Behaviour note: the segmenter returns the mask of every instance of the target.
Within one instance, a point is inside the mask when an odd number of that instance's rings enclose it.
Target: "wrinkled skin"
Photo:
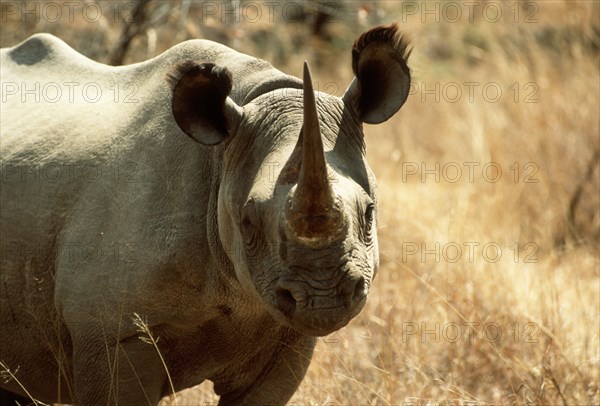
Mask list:
[[[157,403],[162,396],[212,379],[221,404],[285,404],[299,385],[310,362],[316,338],[345,326],[363,307],[378,265],[375,180],[366,162],[362,122],[377,123],[388,119],[405,102],[410,78],[406,62],[406,43],[400,40],[394,26],[365,33],[355,44],[352,66],[357,77],[342,98],[313,91],[307,66],[302,81],[283,74],[266,63],[208,41],[188,41],[151,60],[140,64],[115,68],[93,63],[50,35],[36,36],[1,53],[3,83],[93,82],[109,93],[95,104],[62,100],[56,103],[37,102],[10,95],[2,107],[2,190],[0,212],[2,245],[0,297],[0,358],[35,398],[45,402],[134,405]],[[113,84],[135,83],[137,103],[117,103],[107,89]],[[134,320],[138,314],[157,340],[155,348]],[[16,381],[0,382],[2,388],[24,396]]]
[[[297,243],[286,228],[286,219],[281,209],[295,184],[288,183],[281,172],[293,150],[302,126],[302,93],[285,90],[286,105],[281,108],[273,108],[271,101],[273,96],[259,97],[250,108],[270,112],[266,118],[256,119],[257,115],[251,113],[240,125],[244,132],[261,134],[251,140],[234,137],[225,155],[224,172],[233,176],[225,176],[223,180],[219,210],[224,220],[220,225],[221,236],[233,231],[224,241],[225,250],[232,254],[238,279],[247,284],[249,290],[255,290],[266,303],[271,314],[282,323],[313,335],[329,334],[346,324],[361,308],[376,268],[377,258],[374,224],[373,219],[367,223],[365,216],[367,209],[374,201],[374,180],[365,163],[362,135],[357,124],[339,99],[329,100],[325,106],[319,103],[323,124],[323,130],[330,170],[330,180],[336,193],[343,196],[343,207],[348,229],[341,238],[322,247]],[[307,320],[290,320],[278,306],[277,288],[289,287],[297,297],[306,297],[301,306],[312,308]],[[352,297],[337,291],[347,288],[339,285],[350,273],[353,278],[364,277],[364,281],[357,288],[356,303],[352,304],[351,311],[347,312],[344,300],[352,301]],[[240,178],[236,169],[256,180],[252,183]],[[353,141],[342,144],[335,141],[342,137]],[[355,285],[352,280],[347,285],[354,293]],[[248,150],[253,150],[253,155],[244,154]],[[264,123],[277,122],[273,126]]]

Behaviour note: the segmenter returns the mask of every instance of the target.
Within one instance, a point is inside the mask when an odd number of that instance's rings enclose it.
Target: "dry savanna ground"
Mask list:
[[[305,14],[290,9],[286,15],[275,8],[273,23],[264,3],[262,16],[246,13],[237,23],[203,8],[200,2],[151,0],[145,7],[145,24],[127,26],[135,35],[122,61],[127,63],[151,57],[178,42],[195,37],[214,39],[267,60],[286,72],[299,75],[303,59],[309,60],[322,89],[341,95],[351,78],[349,45],[358,33],[374,24],[398,21],[415,46],[409,62],[413,72],[412,93],[402,111],[383,125],[365,127],[369,158],[379,181],[379,238],[381,266],[366,308],[352,323],[333,335],[320,339],[309,372],[290,405],[460,405],[499,404],[600,405],[599,157],[600,89],[599,57],[600,37],[600,1],[538,1],[420,2],[349,2],[336,6],[335,17],[321,27],[315,20],[315,3],[299,2]],[[35,31],[53,32],[86,55],[105,62],[120,55],[117,45],[127,25],[108,17],[92,23],[76,15],[73,21],[37,21],[7,12],[3,7],[2,46],[13,45]],[[192,405],[217,403],[209,382],[163,401],[163,405]]]

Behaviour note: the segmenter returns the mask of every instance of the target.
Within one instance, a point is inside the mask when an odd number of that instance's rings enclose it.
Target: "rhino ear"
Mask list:
[[[355,78],[344,95],[344,101],[354,104],[360,116],[361,121],[370,124],[377,124],[385,121],[395,114],[407,99],[410,85],[410,71],[407,65],[407,60],[411,52],[408,48],[408,40],[399,33],[396,23],[389,26],[381,26],[364,33],[355,41],[352,51],[352,66]]]
[[[227,69],[211,63],[197,63],[193,61],[187,61],[176,66],[175,71],[169,75],[169,81],[173,84],[172,111],[174,118],[181,130],[196,141],[205,145],[215,145],[220,143],[233,133],[233,130],[243,113],[243,109],[235,104],[233,100],[228,97],[232,87],[232,75]]]

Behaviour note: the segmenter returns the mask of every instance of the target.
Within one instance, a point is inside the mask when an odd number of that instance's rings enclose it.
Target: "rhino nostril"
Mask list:
[[[357,282],[354,289],[352,297],[352,303],[355,304],[363,299],[365,295],[365,282],[364,277],[361,276],[359,280]]]
[[[287,316],[291,316],[295,310],[297,302],[290,290],[280,287],[276,289],[277,302],[278,308]]]

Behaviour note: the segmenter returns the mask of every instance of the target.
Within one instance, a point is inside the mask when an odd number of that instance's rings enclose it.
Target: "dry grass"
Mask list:
[[[384,125],[366,128],[369,160],[379,180],[379,232],[381,268],[366,308],[348,327],[320,341],[307,376],[291,402],[297,405],[333,404],[350,405],[449,404],[506,404],[583,405],[600,404],[600,284],[598,248],[600,230],[598,161],[588,171],[593,153],[600,148],[599,2],[562,0],[522,3],[517,23],[512,9],[503,5],[504,18],[494,24],[481,17],[481,8],[474,9],[475,21],[469,22],[466,13],[456,24],[416,14],[401,25],[414,41],[411,65],[417,89],[400,113]],[[348,47],[357,32],[380,10],[384,21],[403,20],[402,2],[352,3],[328,29],[332,39],[312,39],[303,24],[273,24],[266,21],[226,28],[210,18],[202,25],[194,24],[192,7],[184,18],[174,13],[168,23],[184,27],[170,38],[175,42],[194,35],[221,39],[244,51],[272,61],[289,73],[299,74],[301,59],[315,60],[315,78],[336,84],[340,95],[350,79],[350,63],[339,64],[340,56],[349,62]],[[155,28],[159,35],[137,39],[129,58],[143,58],[169,47],[163,26]],[[217,403],[209,382],[177,395],[180,405]],[[481,168],[492,162],[503,170],[499,182],[486,181]],[[486,83],[503,91],[499,101],[486,100],[481,91]],[[112,24],[99,34],[102,44],[110,44],[118,31]],[[579,184],[583,194],[570,222],[569,205]],[[439,182],[419,169],[435,169],[437,162],[442,172]],[[439,102],[422,90],[440,84]],[[464,93],[453,103],[454,93],[443,93],[444,85],[449,92],[458,86]],[[456,167],[463,169],[460,181],[450,182]],[[472,101],[465,82],[477,82]],[[369,3],[360,18],[355,16],[358,5]],[[440,259],[432,252],[422,256],[423,249],[434,251],[438,243]],[[107,55],[105,49],[86,52],[92,55]],[[524,22],[533,9],[536,22]],[[472,183],[469,179],[468,164],[475,169]],[[316,45],[329,47],[330,53],[314,49]],[[496,263],[494,246],[503,250]],[[62,36],[59,27],[44,27]],[[20,26],[25,31],[41,27]],[[457,259],[457,246],[463,251]]]
[[[539,38],[545,29],[576,30],[591,37],[592,19],[597,31],[598,3],[541,3],[538,24],[492,24],[483,20],[472,24],[418,24],[411,34],[416,43],[413,56],[414,78],[420,89],[388,125],[367,129],[370,162],[379,178],[381,269],[367,309],[349,326],[334,336],[338,343],[321,342],[309,374],[294,399],[298,404],[390,404],[438,402],[443,405],[464,402],[502,404],[590,405],[599,403],[599,281],[597,231],[599,226],[597,161],[593,186],[587,197],[589,222],[575,230],[584,241],[558,246],[566,230],[568,203],[598,144],[599,79],[597,50],[590,55],[579,43],[542,42]],[[467,88],[462,86],[463,98],[452,104],[453,93],[437,102],[421,89],[467,82],[478,82],[472,103],[466,95]],[[499,85],[504,95],[498,102],[486,101],[478,90],[490,82]],[[497,184],[485,180],[480,169],[493,161],[504,171]],[[524,103],[524,86],[530,82],[537,86],[536,102]],[[415,166],[432,170],[440,163],[440,182],[436,182],[434,174],[405,172]],[[490,242],[503,250],[498,262],[492,262],[496,253],[481,248]],[[516,82],[522,91],[516,102],[511,89]],[[465,243],[477,243],[472,261]],[[456,166],[463,170],[461,181],[453,183]],[[473,182],[469,182],[467,162],[475,168]],[[434,251],[438,242],[440,259],[422,250]],[[408,255],[406,250],[418,246],[419,253]],[[457,262],[457,244],[463,251]],[[559,15],[562,25],[549,17]],[[521,169],[517,179],[515,165]]]

